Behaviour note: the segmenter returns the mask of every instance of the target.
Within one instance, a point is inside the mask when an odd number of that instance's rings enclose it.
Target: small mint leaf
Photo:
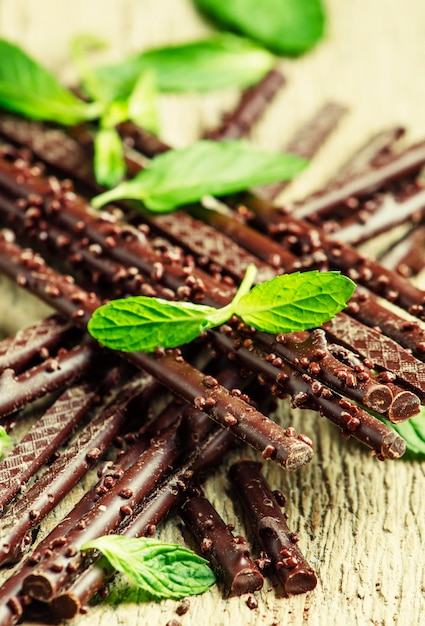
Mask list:
[[[96,310],[89,322],[88,327],[90,334],[106,347],[127,352],[138,351],[153,352],[158,345],[167,348],[176,347],[189,342],[201,334],[203,330],[212,327],[207,317],[218,310],[212,307],[183,302],[176,303],[149,297],[137,296],[129,298],[114,300]]]
[[[301,273],[295,273],[279,276],[268,281],[255,286],[249,293],[241,297],[235,308],[235,313],[241,317],[245,323],[253,326],[259,330],[274,333],[294,332],[316,327],[327,321],[344,308],[355,288],[355,284],[348,278],[337,272],[326,272],[310,271]]]
[[[139,587],[143,589],[156,598],[169,598],[178,599],[186,596],[200,594],[204,592],[215,583],[215,576],[207,564],[206,560],[200,557],[190,550],[180,545],[162,542],[154,539],[141,537],[136,539],[117,535],[108,535],[88,542],[82,546],[81,550],[95,549],[100,551],[107,559],[112,567],[118,571],[125,574]]]

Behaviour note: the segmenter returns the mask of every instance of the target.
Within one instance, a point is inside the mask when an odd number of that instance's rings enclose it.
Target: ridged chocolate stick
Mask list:
[[[273,493],[261,473],[261,464],[250,460],[241,460],[230,467],[229,478],[235,489],[235,493],[246,513],[254,536],[258,541],[272,563],[275,573],[282,585],[286,594],[291,595],[305,593],[314,589],[317,584],[317,577],[296,544],[298,539],[297,535],[289,530],[286,519]]]
[[[0,462],[0,483],[2,487],[0,494],[0,513],[13,498],[39,469],[45,463],[49,460],[57,449],[72,433],[83,419],[96,398],[97,386],[89,383],[84,383],[77,386],[73,386],[62,393],[45,413],[32,427],[12,450],[5,459]]]
[[[142,391],[148,379],[138,374],[119,391],[118,397],[113,400],[90,422],[84,428],[62,454],[40,477],[26,492],[24,497],[11,506],[0,528],[0,563],[15,562],[21,558],[23,553],[32,542],[31,529],[39,525],[41,521],[70,490],[87,471],[98,461],[109,446],[125,422],[128,403]]]

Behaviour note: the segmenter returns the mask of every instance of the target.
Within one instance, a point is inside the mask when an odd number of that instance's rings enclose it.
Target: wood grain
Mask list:
[[[228,598],[221,587],[190,600],[190,610],[182,618],[176,615],[176,602],[136,603],[124,583],[119,583],[120,604],[103,602],[72,622],[72,626],[116,626],[127,623],[164,625],[173,618],[188,626],[262,625],[317,626],[338,624],[386,626],[390,624],[409,625],[424,623],[425,591],[423,548],[425,531],[425,463],[409,461],[379,463],[355,443],[344,441],[334,427],[310,412],[290,411],[284,402],[278,418],[313,437],[316,455],[310,466],[290,475],[269,464],[265,467],[272,486],[289,494],[289,525],[300,534],[300,546],[319,576],[319,588],[305,596],[286,599],[268,580],[262,592],[257,594],[259,609],[249,610],[245,598]],[[326,39],[315,51],[301,59],[281,62],[289,83],[252,135],[255,142],[276,149],[325,101],[336,100],[349,106],[350,111],[307,172],[285,191],[287,198],[300,197],[330,177],[347,155],[373,133],[394,123],[407,126],[409,141],[425,137],[425,82],[422,75],[425,64],[425,3],[421,0],[355,0],[327,0],[330,22]],[[75,75],[70,63],[69,44],[72,37],[85,31],[106,39],[111,46],[102,58],[111,60],[147,46],[193,39],[209,31],[188,0],[39,0],[0,0],[0,35],[15,40],[68,81]],[[236,92],[203,96],[171,96],[161,99],[163,138],[177,146],[188,144],[218,120],[221,111],[236,99]],[[2,330],[9,333],[45,314],[45,310],[2,280]],[[219,473],[206,485],[207,492],[227,520],[240,526],[230,498],[222,498],[226,485],[224,473]],[[179,537],[175,523],[168,523],[162,533],[167,539]],[[50,516],[42,531],[55,524],[55,515]]]

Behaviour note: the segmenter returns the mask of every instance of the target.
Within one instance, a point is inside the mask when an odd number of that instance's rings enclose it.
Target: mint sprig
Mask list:
[[[234,193],[257,185],[290,179],[306,167],[308,161],[294,155],[274,153],[259,148],[245,141],[230,141],[216,142],[208,140],[201,140],[184,149],[170,150],[154,158],[145,169],[140,172],[131,180],[123,182],[113,189],[103,193],[92,199],[92,205],[97,208],[107,203],[125,198],[142,201],[147,208],[155,212],[168,212],[179,206],[198,201],[203,197],[209,195],[222,195]]]
[[[344,308],[355,287],[352,281],[338,272],[323,272],[313,271],[279,276],[252,288],[256,273],[256,267],[251,264],[233,300],[226,307],[216,308],[204,305],[181,302],[170,302],[155,298],[140,296],[114,300],[96,309],[88,325],[89,333],[106,347],[127,352],[137,351],[152,352],[159,346],[173,348],[190,342],[206,330],[223,324],[234,315],[238,315],[246,323],[266,332],[292,332],[319,326]]]
[[[167,543],[152,538],[129,538],[118,535],[107,535],[88,542],[81,547],[83,551],[93,549],[100,551],[107,559],[112,567],[116,570],[127,575],[134,584],[156,598],[164,598],[179,599],[184,597],[203,593],[215,583],[215,577],[206,560],[200,557],[190,550],[177,544]]]

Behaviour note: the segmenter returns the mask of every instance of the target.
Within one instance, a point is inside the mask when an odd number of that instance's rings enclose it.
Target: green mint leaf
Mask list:
[[[3,426],[0,426],[0,458],[2,458],[5,454],[12,446],[12,442],[10,437]]]
[[[113,187],[118,184],[125,174],[126,168],[124,157],[122,141],[117,131],[113,128],[100,128],[95,135],[94,146],[94,169],[96,181],[100,184],[109,187]]]
[[[244,88],[257,82],[273,67],[275,60],[273,55],[255,42],[229,33],[220,33],[208,39],[148,50],[121,63],[96,69],[96,73],[101,85],[103,99],[110,100],[118,98],[127,98],[141,73],[147,70],[153,71],[156,76],[158,90],[162,92],[205,92],[230,88]]]
[[[99,104],[94,103],[84,103],[62,86],[50,72],[40,65],[17,46],[5,40],[0,40],[0,107],[23,115],[33,119],[52,121],[67,125],[71,125],[95,118],[100,114],[101,108]]]
[[[147,167],[132,179],[121,184],[114,189],[96,197],[92,201],[93,206],[99,207],[107,203],[123,198],[141,200],[149,210],[157,212],[166,212],[185,204],[195,202],[207,195],[224,195],[240,191],[257,185],[289,179],[301,171],[306,165],[308,161],[293,155],[267,152],[243,141],[233,141],[217,142],[206,140],[201,140],[187,148],[168,151],[154,158]]]
[[[206,560],[200,557],[190,550],[177,544],[166,543],[154,539],[142,537],[135,539],[117,535],[108,535],[91,541],[82,546],[81,550],[95,549],[100,551],[107,559],[113,568],[120,572],[125,574],[139,587],[143,589],[156,598],[164,598],[179,599],[186,596],[195,595],[203,593],[215,583],[215,577]]]
[[[208,16],[214,20],[221,26],[240,33],[260,43],[274,52],[283,55],[298,55],[308,50],[318,42],[323,35],[325,23],[325,15],[321,0],[264,0],[260,2],[256,0],[194,0],[195,5]]]
[[[319,326],[344,308],[355,288],[355,284],[348,278],[337,272],[326,272],[310,271],[301,273],[295,273],[279,276],[268,281],[255,286],[249,293],[241,297],[234,308],[234,312],[242,318],[244,322],[260,330],[272,333],[299,331]]]
[[[203,330],[212,327],[212,323],[208,319],[208,315],[217,313],[217,309],[203,305],[199,305],[183,302],[168,302],[160,299],[142,296],[129,297],[131,298],[113,300],[95,311],[89,322],[88,327],[90,334],[106,347],[127,352],[136,351],[153,352],[158,346],[169,347],[176,347],[189,342],[199,336]],[[224,323],[225,319],[216,323]]]
[[[136,82],[132,91],[128,99],[128,119],[138,125],[146,129],[154,134],[158,134],[159,130],[159,120],[157,95],[158,97],[156,78],[155,73],[150,70],[146,70],[140,76]]]

